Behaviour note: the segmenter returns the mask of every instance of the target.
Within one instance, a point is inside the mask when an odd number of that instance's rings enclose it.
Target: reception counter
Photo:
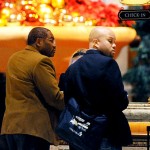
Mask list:
[[[53,33],[56,39],[56,46],[57,44],[56,52],[55,56],[52,59],[56,68],[57,77],[59,78],[59,75],[67,69],[70,57],[74,51],[80,48],[88,48],[88,37],[90,32],[93,27],[75,26],[77,27],[67,26],[62,27],[58,26],[44,26],[50,29]],[[0,27],[0,34],[1,32],[0,41],[0,72],[5,72],[6,68],[6,65],[9,58],[13,53],[22,49],[25,47],[26,43],[27,36],[29,32],[33,27],[29,26],[28,27],[22,26],[10,26],[6,27]],[[115,58],[117,58],[122,48],[130,43],[134,39],[136,35],[136,31],[132,28],[124,27],[109,27],[115,32],[116,36],[116,41],[117,47],[116,51]]]
[[[150,126],[150,104],[146,103],[139,102],[133,103],[131,101],[128,107],[124,112],[129,122],[131,128],[132,134],[133,135],[141,135],[146,136],[147,132],[147,126]]]
[[[130,126],[133,139],[133,143],[132,146],[139,147],[146,147],[147,145],[147,126],[150,126],[150,104],[145,102],[146,103],[139,102],[133,103],[131,101],[128,107],[124,112],[124,113],[126,116],[129,122],[129,124]]]

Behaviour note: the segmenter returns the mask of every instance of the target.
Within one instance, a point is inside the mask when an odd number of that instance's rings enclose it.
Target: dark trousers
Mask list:
[[[50,148],[50,143],[45,140],[41,138],[29,135],[19,134],[14,134],[10,135],[12,134],[7,135],[9,134],[5,135],[8,146],[8,150],[49,150]]]
[[[8,147],[6,139],[4,135],[0,135],[0,150],[8,150]]]

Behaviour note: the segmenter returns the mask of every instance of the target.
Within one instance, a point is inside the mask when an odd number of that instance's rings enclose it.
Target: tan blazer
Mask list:
[[[3,120],[1,134],[27,134],[43,138],[53,144],[57,145],[56,137],[53,127],[55,123],[56,125],[55,119],[55,115],[57,110],[62,110],[64,107],[64,96],[58,87],[58,82],[57,84],[56,78],[55,69],[50,58],[40,54],[37,50],[30,46],[27,46],[25,49],[16,53],[9,59],[6,74],[6,109]],[[49,115],[47,109],[42,105],[43,101],[47,106],[50,106],[49,111]]]

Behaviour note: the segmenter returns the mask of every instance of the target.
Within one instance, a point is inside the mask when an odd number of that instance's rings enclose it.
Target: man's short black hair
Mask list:
[[[35,43],[37,38],[46,38],[47,36],[47,32],[50,31],[49,29],[41,27],[36,27],[34,28],[30,31],[28,36],[27,43],[29,45],[31,45]]]

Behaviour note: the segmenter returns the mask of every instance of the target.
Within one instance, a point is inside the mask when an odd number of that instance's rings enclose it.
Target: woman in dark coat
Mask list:
[[[1,129],[2,121],[5,109],[5,91],[6,93],[5,86],[5,73],[1,72],[0,73],[0,127]]]
[[[5,86],[6,82],[5,77],[5,73],[1,72],[0,73],[0,130],[1,128],[2,122],[5,109],[5,100],[6,88],[5,90],[6,87]],[[9,149],[7,147],[7,145],[5,137],[6,136],[0,135],[0,150],[5,150]]]

